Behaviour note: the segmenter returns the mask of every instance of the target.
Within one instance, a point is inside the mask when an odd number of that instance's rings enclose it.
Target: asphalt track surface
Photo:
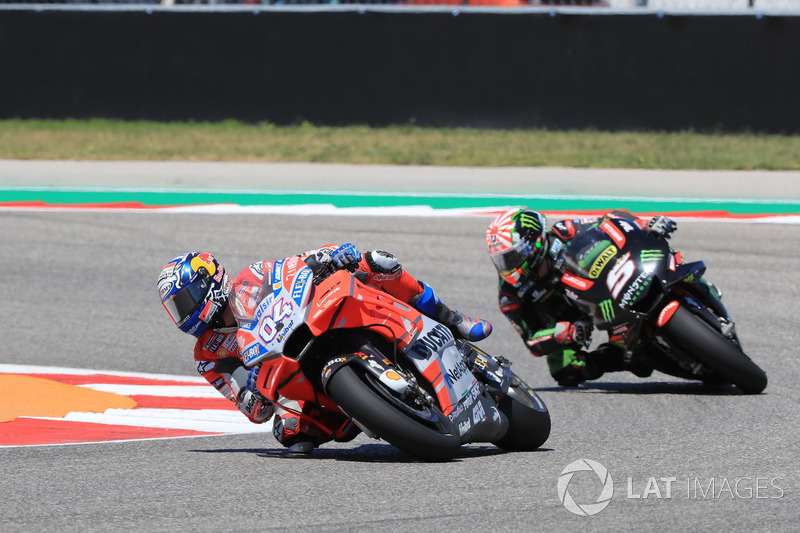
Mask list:
[[[383,248],[397,254],[410,272],[434,286],[448,305],[491,320],[497,329],[482,347],[513,360],[515,370],[539,391],[552,414],[553,430],[542,451],[508,454],[488,444],[467,445],[459,458],[446,464],[420,464],[385,443],[361,436],[349,443],[325,445],[309,457],[290,457],[268,434],[0,449],[0,531],[305,531],[600,531],[687,530],[786,531],[797,530],[800,425],[796,388],[800,376],[798,320],[800,225],[682,221],[672,244],[688,258],[705,260],[708,278],[721,286],[747,352],[767,372],[770,382],[764,394],[746,397],[727,387],[712,388],[658,374],[642,379],[618,372],[575,390],[558,387],[548,375],[544,361],[530,357],[497,308],[494,271],[482,248],[486,217],[404,218],[55,212],[0,212],[4,338],[0,362],[185,375],[193,375],[192,340],[172,327],[155,294],[155,280],[163,264],[183,251],[209,249],[233,270],[260,258],[286,256],[329,242],[353,241],[363,249]],[[608,507],[594,516],[574,516],[560,501],[556,483],[566,466],[583,457],[603,464],[613,478],[614,495]],[[307,166],[308,181],[332,185],[325,175],[341,175],[343,188],[367,186],[372,175],[413,184],[446,189],[459,183],[475,185],[468,170],[395,169]],[[736,196],[799,197],[800,185],[795,174],[760,175],[698,174],[686,180],[685,187]],[[594,503],[603,485],[592,472],[578,472],[568,487],[575,502]],[[5,165],[2,182],[72,182],[57,171],[78,168],[79,164],[50,164],[49,172],[26,177]],[[125,165],[108,166],[96,175],[85,167],[71,178],[105,183],[137,180]],[[569,188],[595,187],[598,172],[553,170],[537,173],[541,190],[552,176],[566,171],[575,177]],[[659,190],[664,176],[683,186],[678,174],[646,173],[638,176]],[[186,185],[208,186],[198,174],[182,174],[161,171]],[[212,180],[236,166],[213,165],[206,171]],[[244,185],[232,174],[225,185]],[[608,185],[624,187],[625,176]],[[551,191],[565,186],[554,178]]]

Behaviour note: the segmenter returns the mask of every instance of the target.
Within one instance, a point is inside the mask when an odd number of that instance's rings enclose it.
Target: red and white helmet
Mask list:
[[[546,218],[541,214],[526,208],[515,208],[507,211],[498,216],[489,226],[486,232],[486,243],[488,252],[500,276],[513,285],[518,285],[524,277],[535,275],[546,254]]]

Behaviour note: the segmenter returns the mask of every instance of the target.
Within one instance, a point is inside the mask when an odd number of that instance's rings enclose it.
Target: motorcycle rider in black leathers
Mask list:
[[[588,352],[593,325],[589,317],[569,303],[560,282],[561,273],[554,268],[553,261],[564,242],[573,238],[580,229],[610,217],[627,219],[652,235],[667,239],[677,228],[677,223],[659,214],[647,222],[626,211],[614,211],[600,217],[559,220],[548,231],[545,217],[541,213],[522,207],[508,210],[500,215],[491,223],[486,232],[487,250],[499,274],[499,307],[535,357],[546,356],[551,375],[562,386],[576,386],[585,381],[597,379],[606,372],[628,370],[643,378],[651,374],[651,369],[638,367],[635,362],[625,362],[622,348],[614,343],[613,337],[593,351]]]

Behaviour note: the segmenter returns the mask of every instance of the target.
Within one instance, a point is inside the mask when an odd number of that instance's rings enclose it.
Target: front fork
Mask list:
[[[721,300],[723,294],[716,285],[702,277],[697,281],[685,287],[686,293],[680,295],[679,301],[681,305],[686,307],[712,327],[718,330],[721,334],[732,342],[741,347],[736,331],[735,324]]]
[[[734,323],[721,300],[722,292],[718,287],[701,276],[693,281],[675,285],[670,288],[663,301],[665,304],[652,313],[634,313],[635,318],[625,335],[623,345],[625,362],[630,363],[637,349],[641,348],[643,339],[648,338],[654,334],[653,326],[650,325],[671,302],[675,302],[687,308],[738,346],[740,346]]]
[[[403,402],[415,404],[419,406],[432,406],[437,405],[433,398],[418,383],[412,373],[402,371],[385,358],[378,350],[365,343],[359,352],[337,356],[326,363],[322,370],[322,384],[323,390],[327,394],[327,384],[331,376],[344,365],[353,364],[358,365],[371,374],[398,397]]]
[[[497,401],[506,395],[515,378],[513,373],[510,369],[511,362],[502,357],[494,357],[464,340],[457,340],[456,344],[468,367],[476,378],[485,385],[487,390]]]

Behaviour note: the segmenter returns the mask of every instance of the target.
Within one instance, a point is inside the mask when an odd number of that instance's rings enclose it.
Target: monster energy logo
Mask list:
[[[536,217],[524,212],[519,215],[519,220],[521,228],[531,228],[535,231],[541,231],[541,226],[539,221]]]
[[[640,255],[641,261],[645,262],[650,261],[658,261],[664,259],[665,255],[661,250],[643,250]]]
[[[612,321],[615,316],[615,312],[613,306],[613,300],[608,299],[600,302],[599,307],[603,316],[604,321],[608,323]]]

